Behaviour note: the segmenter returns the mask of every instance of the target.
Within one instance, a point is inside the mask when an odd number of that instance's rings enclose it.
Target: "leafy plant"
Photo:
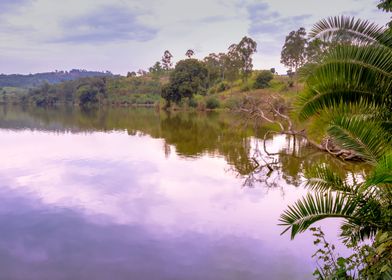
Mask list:
[[[273,78],[273,75],[271,71],[269,70],[264,70],[257,74],[254,84],[254,88],[259,89],[266,88],[270,86],[269,83]]]
[[[215,109],[219,107],[220,105],[220,103],[218,99],[214,97],[210,96],[212,97],[209,97],[206,101],[206,108],[209,109]]]
[[[315,222],[327,218],[343,218],[340,234],[346,245],[356,249],[357,253],[350,260],[340,259],[333,260],[324,254],[330,255],[331,249],[324,239],[320,238],[328,250],[319,251],[328,263],[316,274],[322,279],[347,279],[347,269],[357,270],[359,274],[349,277],[368,279],[382,279],[391,274],[392,249],[388,239],[392,231],[392,132],[390,127],[392,106],[392,36],[383,28],[369,22],[343,16],[325,19],[316,24],[310,35],[330,44],[328,51],[317,64],[308,64],[301,73],[306,85],[305,91],[299,95],[297,106],[298,119],[302,121],[309,120],[323,123],[324,133],[344,150],[356,155],[373,166],[373,172],[360,181],[355,178],[342,178],[324,164],[319,164],[307,171],[306,186],[312,191],[287,209],[280,217],[281,225],[286,227],[283,233],[290,230],[292,239],[299,233],[309,229]],[[374,242],[369,246],[360,243],[368,239]],[[321,232],[316,230],[317,237],[324,237]],[[373,267],[380,268],[376,272]]]

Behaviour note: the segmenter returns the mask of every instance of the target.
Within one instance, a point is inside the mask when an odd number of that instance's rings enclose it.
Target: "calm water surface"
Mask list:
[[[331,160],[323,154],[306,147],[300,142],[279,135],[266,141],[267,150],[280,153],[268,159],[263,151],[255,154],[262,142],[263,128],[258,131],[238,125],[238,117],[223,113],[203,114],[166,114],[144,109],[120,109],[82,112],[70,109],[26,109],[0,106],[0,279],[291,279],[311,279],[314,263],[311,257],[315,250],[310,234],[306,233],[291,241],[288,234],[281,236],[282,227],[277,225],[279,216],[285,207],[303,195],[305,191],[300,185],[304,169],[320,160]],[[261,156],[268,161],[276,160],[275,170],[271,173],[265,168],[257,168],[253,156],[262,163]],[[336,235],[337,222],[322,223],[331,241],[338,243]],[[333,162],[342,173],[353,167]]]

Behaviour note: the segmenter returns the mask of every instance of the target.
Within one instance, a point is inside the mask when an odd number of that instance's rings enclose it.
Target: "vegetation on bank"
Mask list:
[[[161,92],[168,83],[170,74],[174,71],[162,72],[159,76],[150,73],[140,76],[116,77],[93,77],[74,80],[52,85],[46,83],[38,88],[30,89],[6,87],[0,88],[0,103],[50,106],[65,104],[88,107],[95,106],[113,106],[117,107],[142,106],[167,107],[165,99],[161,97]],[[281,76],[274,74],[269,70],[253,70],[245,83],[241,78],[231,82],[218,81],[211,86],[193,94],[189,97],[180,98],[177,102],[171,102],[171,110],[200,110],[223,109],[235,109],[246,95],[251,95],[262,97],[267,95],[278,94],[290,100],[294,98],[301,86],[294,86],[293,79],[287,76]]]
[[[126,77],[114,76],[83,77],[83,78],[55,83],[44,82],[37,86],[24,89],[10,91],[7,87],[0,88],[0,103],[27,104],[42,106],[52,106],[60,104],[69,104],[86,107],[97,106],[156,106],[174,109],[185,109],[208,110],[223,108],[235,108],[246,94],[258,94],[263,89],[274,88],[280,91],[289,91],[294,89],[293,77],[278,76],[274,68],[267,70],[253,70],[252,56],[256,51],[257,45],[255,41],[248,37],[244,37],[239,43],[229,46],[227,53],[210,54],[202,60],[193,58],[194,50],[188,50],[185,54],[187,58],[178,62],[173,69],[172,56],[168,50],[165,51],[161,60],[156,62],[148,71],[129,72]]]
[[[79,69],[73,69],[69,71],[58,71],[43,73],[30,74],[26,75],[18,74],[12,74],[8,75],[4,74],[0,74],[0,87],[7,87],[26,88],[37,87],[45,83],[55,84],[70,80],[89,77],[108,77],[114,75],[108,71],[104,72],[94,71],[90,71]]]
[[[295,115],[299,121],[315,129],[324,136],[323,148],[331,154],[349,159],[358,158],[373,166],[372,171],[364,176],[355,175],[342,178],[325,163],[321,162],[308,169],[306,175],[306,185],[310,193],[288,208],[281,216],[281,224],[287,228],[283,232],[290,231],[292,238],[304,231],[311,228],[316,238],[315,245],[322,245],[315,255],[318,259],[319,266],[315,272],[316,279],[392,279],[392,126],[392,33],[387,29],[366,21],[342,16],[322,20],[315,25],[310,34],[314,40],[321,40],[328,48],[318,60],[304,65],[299,73],[305,82],[305,88],[299,95],[296,102]],[[312,227],[316,222],[326,218],[341,218],[343,221],[340,234],[345,244],[354,250],[354,254],[346,258],[335,256],[331,246],[325,239],[322,230]]]

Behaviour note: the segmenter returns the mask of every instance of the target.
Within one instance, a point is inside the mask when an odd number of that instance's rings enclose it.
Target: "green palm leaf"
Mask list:
[[[319,38],[325,42],[329,42],[333,41],[337,38],[341,38],[362,44],[380,44],[388,47],[392,47],[392,42],[391,37],[387,35],[386,29],[368,21],[346,16],[338,16],[336,17],[330,17],[322,20],[315,24],[310,33],[310,36],[314,38]]]
[[[309,69],[303,71],[306,78],[307,89],[299,96],[296,106],[300,120],[305,120],[314,115],[324,108],[331,108],[343,101],[346,103],[357,103],[364,99],[369,103],[375,103],[378,107],[386,107],[386,100],[390,99],[392,94],[392,51],[378,48],[373,46],[360,47],[356,46],[342,45],[335,48],[326,55],[322,62],[317,66],[309,66]]]
[[[308,229],[313,223],[326,218],[343,218],[355,223],[360,224],[358,220],[356,219],[355,214],[358,203],[355,197],[339,192],[335,194],[331,192],[328,192],[324,194],[319,193],[309,194],[296,202],[294,205],[288,207],[288,209],[281,215],[280,220],[282,226],[286,226],[286,229],[281,233],[283,234],[291,229],[291,238],[295,238],[295,235]]]
[[[378,160],[377,164],[372,172],[367,178],[365,184],[365,186],[369,187],[372,186],[384,186],[390,184],[392,184],[392,153],[388,153]]]
[[[333,120],[327,131],[328,134],[333,137],[336,142],[343,148],[354,151],[365,159],[371,162],[376,163],[378,159],[382,157],[391,147],[391,136],[376,122],[370,121],[361,117],[356,116],[352,117],[342,116],[336,116]]]
[[[306,182],[306,187],[319,192],[338,191],[345,192],[349,193],[353,191],[353,188],[349,185],[348,185],[346,181],[341,178],[341,176],[331,170],[327,165],[323,164],[319,164],[314,167],[307,169],[305,173],[305,177],[309,178]]]

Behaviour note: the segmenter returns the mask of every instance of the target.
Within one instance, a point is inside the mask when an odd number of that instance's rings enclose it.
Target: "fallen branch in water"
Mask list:
[[[264,143],[263,147],[266,154],[270,156],[276,154],[268,152],[266,148],[266,144],[267,137],[271,134],[284,134],[294,136],[294,137],[299,136],[305,139],[309,144],[318,149],[328,153],[343,160],[362,160],[362,158],[352,150],[343,149],[334,144],[330,137],[325,138],[321,144],[315,142],[307,137],[305,130],[296,131],[290,118],[282,112],[285,108],[284,107],[277,98],[271,97],[266,101],[264,101],[259,98],[255,98],[250,96],[246,96],[242,105],[239,107],[238,112],[245,113],[248,119],[251,119],[257,121],[265,121],[269,123],[276,124],[280,127],[280,131],[267,131],[264,135]],[[264,106],[268,104],[268,107]]]

